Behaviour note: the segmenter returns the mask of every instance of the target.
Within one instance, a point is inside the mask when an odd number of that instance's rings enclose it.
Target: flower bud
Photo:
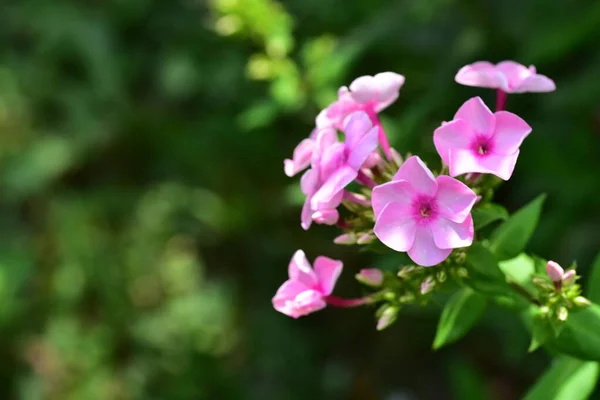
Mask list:
[[[563,307],[560,307],[557,311],[557,318],[561,321],[563,322],[567,320],[568,316],[568,312],[567,308]]]
[[[546,271],[550,279],[554,282],[558,282],[562,280],[563,278],[564,271],[562,267],[557,263],[553,261],[548,261],[546,268]]]
[[[586,298],[582,296],[577,296],[573,301],[576,307],[586,307],[591,305],[592,303]]]
[[[576,278],[576,273],[574,269],[569,269],[571,270],[566,271],[562,277],[563,284],[567,286],[572,284],[575,282]]]
[[[372,242],[375,240],[375,236],[369,233],[368,233],[360,236],[357,240],[357,244],[364,245],[362,244],[367,244]]]
[[[397,319],[398,311],[399,313],[399,308],[395,306],[387,306],[383,311],[377,322],[376,329],[380,331],[390,326]]]
[[[395,163],[397,167],[400,167],[403,163],[403,159],[401,155],[393,148],[390,149],[390,150],[393,162]]]
[[[332,225],[337,222],[339,218],[339,212],[335,209],[326,209],[321,211],[317,211],[312,214],[312,218],[316,223],[328,225]]]
[[[337,236],[334,240],[334,243],[340,245],[351,245],[356,243],[356,236],[352,233],[348,233]]]
[[[430,276],[429,275],[421,284],[420,289],[420,293],[423,295],[430,292],[433,288],[435,283],[434,279]]]
[[[382,271],[378,269],[374,268],[367,269],[361,269],[359,273],[354,276],[360,282],[369,286],[376,287],[380,286],[383,282],[384,277]]]

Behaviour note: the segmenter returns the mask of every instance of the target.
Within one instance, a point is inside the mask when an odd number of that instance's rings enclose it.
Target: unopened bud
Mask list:
[[[334,243],[340,245],[351,245],[356,243],[356,236],[352,233],[346,233],[336,237],[334,240]]]
[[[389,306],[384,309],[379,318],[377,322],[376,329],[380,331],[387,328],[397,319],[398,311],[399,313],[399,308],[394,306]]]
[[[563,285],[567,286],[572,284],[575,282],[576,278],[576,271],[572,269],[564,273],[564,274],[562,277],[562,279]]]
[[[436,275],[437,281],[440,282],[440,283],[445,281],[447,277],[447,275],[445,271],[439,271]]]
[[[550,308],[547,306],[543,306],[539,308],[539,311],[540,317],[545,318],[550,312]]]
[[[586,298],[582,296],[578,296],[573,300],[574,304],[578,307],[586,307],[591,305],[592,303]]]
[[[357,244],[364,245],[362,244],[367,244],[372,242],[375,240],[375,236],[369,233],[368,233],[360,236],[357,240]]]
[[[420,289],[420,293],[424,295],[425,294],[429,293],[433,288],[435,283],[434,279],[430,276],[429,275],[421,284]]]
[[[319,211],[312,213],[312,220],[319,224],[331,225],[336,224],[339,218],[339,212],[335,209],[327,209]]]
[[[403,163],[403,159],[401,155],[393,148],[391,148],[390,151],[392,157],[392,161],[396,164],[397,167],[400,167]]]
[[[414,302],[415,300],[415,296],[413,293],[409,292],[399,297],[399,301],[403,304],[410,304]]]
[[[378,287],[383,283],[384,277],[382,271],[378,269],[374,268],[367,269],[361,269],[359,273],[354,276],[360,282],[367,285],[374,287]]]
[[[384,161],[380,154],[376,151],[373,151],[367,158],[364,162],[361,168],[365,168],[370,169],[374,167],[377,167],[382,169],[384,164]]]
[[[407,279],[416,268],[412,266],[407,266],[409,267],[401,267],[397,274],[398,277],[405,279]]]
[[[546,271],[550,279],[554,282],[558,282],[562,280],[563,278],[564,271],[562,267],[557,263],[553,261],[547,261]]]
[[[557,312],[557,319],[563,322],[567,320],[568,316],[568,312],[567,308],[563,307],[560,307]]]

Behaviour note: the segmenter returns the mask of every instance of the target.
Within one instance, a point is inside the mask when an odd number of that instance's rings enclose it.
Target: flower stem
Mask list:
[[[501,111],[505,109],[506,99],[507,101],[508,94],[501,89],[498,89],[496,95],[496,112]]]
[[[378,127],[378,137],[379,143],[388,161],[391,161],[393,158],[390,145],[387,137],[383,127],[380,121],[376,112],[372,109],[368,109],[364,111],[366,111],[374,126]]]
[[[371,297],[367,297],[350,299],[346,299],[331,295],[324,298],[324,299],[328,305],[338,307],[342,307],[346,308],[355,307],[370,303],[373,299]]]

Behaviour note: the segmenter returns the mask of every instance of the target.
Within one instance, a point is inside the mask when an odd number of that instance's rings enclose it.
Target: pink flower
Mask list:
[[[556,88],[555,83],[550,79],[543,75],[537,74],[534,66],[526,67],[513,61],[504,61],[495,65],[486,61],[482,61],[461,67],[455,78],[456,82],[463,85],[499,89],[507,93],[542,92],[553,92]]]
[[[371,76],[362,76],[356,79],[351,83],[349,88],[345,86],[340,88],[338,92],[338,99],[321,112],[317,117],[316,122],[317,128],[331,127],[342,131],[347,116],[356,111],[364,111],[372,117],[387,107],[395,101],[399,95],[399,91],[405,80],[404,76],[391,72],[384,72]]]
[[[377,147],[378,141],[377,137],[378,132],[365,112],[355,112],[348,118],[344,127],[345,137],[345,143],[337,142],[337,132],[330,128],[321,129],[317,135],[316,144],[311,163],[311,169],[306,172],[302,178],[301,185],[303,193],[307,195],[302,214],[302,227],[307,230],[313,220],[318,223],[329,224],[335,224],[339,218],[336,208],[341,202],[344,194],[343,189],[357,177],[360,169]]]
[[[571,269],[565,272],[563,268],[557,263],[553,261],[547,261],[546,271],[550,279],[554,282],[561,282],[566,285],[571,285],[576,279],[576,273],[574,269]]]
[[[291,177],[302,171],[310,166],[312,156],[315,149],[317,132],[316,128],[307,139],[302,140],[294,150],[292,159],[284,159],[284,171],[287,176]]]
[[[293,318],[297,318],[325,308],[326,304],[325,298],[331,294],[338,278],[342,271],[343,265],[341,261],[335,260],[322,256],[317,257],[314,263],[314,271],[309,263],[303,251],[299,249],[293,256],[288,269],[289,278],[278,290],[272,301],[274,308],[278,311]]]
[[[454,120],[444,124],[434,131],[434,144],[441,158],[449,167],[450,175],[455,176],[467,173],[491,173],[505,180],[511,178],[519,153],[519,148],[522,142],[531,131],[531,127],[517,115],[504,111],[492,113],[479,97],[474,97],[463,104],[454,116]]]
[[[406,252],[415,263],[422,266],[432,266],[438,264],[447,258],[453,249],[471,245],[474,233],[473,223],[470,212],[477,195],[468,187],[454,178],[443,176],[435,178],[419,157],[414,156],[405,161],[391,181],[373,188],[372,204],[376,219],[374,232],[381,242],[396,251]]]
[[[374,268],[369,268],[365,269],[361,269],[357,275],[355,276],[358,281],[367,285],[375,287],[381,286],[384,280],[384,276],[381,270]]]

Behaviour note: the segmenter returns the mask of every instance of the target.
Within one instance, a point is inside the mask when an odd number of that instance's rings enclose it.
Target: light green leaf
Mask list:
[[[474,225],[475,230],[480,229],[496,221],[501,220],[506,220],[509,216],[507,210],[503,207],[499,205],[492,203],[485,203],[472,209],[472,214]]]
[[[587,399],[595,387],[599,371],[599,365],[595,362],[588,362],[564,356],[555,359],[551,366],[529,391],[523,400],[583,400]]]
[[[526,245],[534,231],[539,219],[546,195],[542,194],[519,210],[497,228],[495,229],[490,238],[491,249],[499,260],[507,260],[515,257],[524,250]]]
[[[600,253],[598,253],[593,263],[592,263],[590,276],[586,283],[586,289],[587,298],[591,301],[595,303],[600,303]]]
[[[433,345],[433,349],[438,349],[461,338],[472,328],[483,312],[486,306],[487,302],[485,297],[475,292],[471,288],[464,287],[454,294],[445,307],[441,315]]]
[[[515,282],[524,287],[533,289],[532,277],[535,272],[535,262],[533,258],[523,253],[512,259],[499,262],[499,267],[511,281]]]
[[[600,361],[600,306],[593,304],[583,309],[571,312],[560,335],[555,339],[548,343],[548,348],[583,360]]]

